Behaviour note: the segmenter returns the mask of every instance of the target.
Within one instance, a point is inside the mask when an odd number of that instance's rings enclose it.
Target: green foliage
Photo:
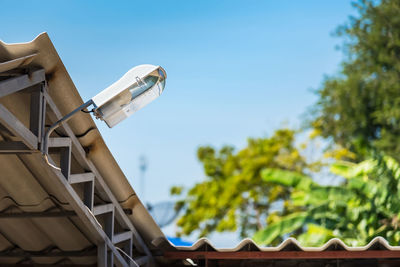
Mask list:
[[[392,157],[385,156],[372,160],[367,160],[357,164],[346,162],[340,162],[333,165],[330,170],[346,178],[346,182],[339,186],[322,186],[314,182],[310,182],[311,178],[292,172],[273,169],[263,170],[262,177],[268,183],[273,183],[288,187],[291,195],[290,200],[291,204],[301,212],[294,213],[273,218],[276,222],[269,225],[255,234],[254,239],[262,245],[269,245],[284,235],[291,234],[299,239],[304,246],[316,246],[321,245],[334,236],[340,238],[349,245],[364,245],[379,235],[384,237],[393,245],[398,245],[400,241],[400,194],[400,166]]]
[[[343,63],[340,73],[335,76],[327,77],[318,91],[319,100],[313,112],[314,116],[311,124],[321,136],[332,138],[335,143],[356,153],[359,159],[366,159],[369,150],[382,151],[400,160],[400,52],[400,0],[389,0],[373,1],[364,0],[354,4],[359,11],[359,16],[351,18],[348,24],[338,29],[338,35],[346,38],[344,49],[348,57]]]
[[[284,217],[277,222],[272,224],[265,228],[259,231],[253,236],[253,241],[264,244],[271,244],[276,239],[283,236],[283,234],[289,233],[294,231],[300,228],[305,225],[309,218],[308,212],[296,212],[298,213],[293,213]]]
[[[172,188],[171,186],[170,193],[172,195],[178,195],[182,194],[183,188],[179,186],[173,186]]]
[[[261,177],[261,170],[267,167],[293,171],[301,174],[307,166],[306,162],[294,144],[295,132],[287,129],[277,130],[270,138],[253,138],[248,140],[247,147],[237,152],[232,147],[226,146],[218,151],[208,146],[198,148],[198,158],[203,165],[204,171],[207,177],[203,182],[198,183],[189,190],[186,195],[180,194],[179,189],[175,188],[171,192],[185,197],[177,204],[182,206],[183,214],[178,221],[179,230],[178,234],[188,235],[196,230],[200,230],[200,236],[204,236],[214,231],[234,231],[239,230],[242,236],[248,236],[256,231],[265,227],[265,214],[274,202],[285,200],[289,197],[289,192],[284,186],[264,182]],[[283,215],[290,211],[288,206],[282,210]]]
[[[310,187],[310,186],[314,184],[313,180],[307,176],[300,174],[278,169],[266,169],[262,171],[262,176],[264,180],[271,183],[275,183],[280,182],[278,183],[284,186],[289,186],[301,189],[305,189]]]
[[[398,245],[400,241],[400,168],[398,162],[400,157],[400,0],[361,0],[354,4],[359,11],[359,16],[350,18],[350,22],[338,29],[338,35],[345,37],[344,50],[347,56],[338,75],[326,77],[317,93],[319,98],[314,108],[310,125],[313,130],[312,136],[322,136],[332,141],[332,147],[326,154],[331,159],[348,159],[332,164],[331,172],[346,179],[341,186],[322,186],[305,175],[306,171],[312,171],[322,163],[307,164],[294,144],[295,132],[287,129],[277,131],[269,138],[249,139],[247,147],[237,152],[232,147],[226,146],[219,150],[207,146],[198,148],[198,158],[203,166],[206,179],[186,191],[179,187],[172,188],[170,193],[181,197],[175,208],[184,210],[178,222],[179,234],[187,235],[199,229],[201,237],[215,231],[239,231],[242,237],[255,233],[254,239],[262,245],[277,245],[285,235],[293,235],[305,246],[317,246],[336,236],[349,245],[364,245],[376,236],[381,235],[394,245]],[[388,156],[369,159],[371,152],[382,152]],[[281,208],[273,208],[277,203]]]
[[[335,237],[332,230],[327,229],[323,227],[311,223],[307,225],[307,232],[304,233],[298,236],[297,239],[301,244],[307,244],[307,246],[319,246],[324,243],[328,240]]]

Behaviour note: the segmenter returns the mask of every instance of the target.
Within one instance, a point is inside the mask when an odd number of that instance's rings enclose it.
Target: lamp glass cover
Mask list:
[[[96,110],[99,118],[105,121],[110,128],[114,126],[151,102],[159,96],[160,96],[164,89],[165,85],[165,75],[159,68],[143,78],[136,77],[136,82],[131,86],[114,97]]]

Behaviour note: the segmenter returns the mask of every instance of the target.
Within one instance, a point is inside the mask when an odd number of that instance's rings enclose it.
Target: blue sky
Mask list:
[[[319,87],[325,74],[334,74],[338,69],[343,54],[334,47],[342,42],[331,33],[355,11],[347,0],[324,1],[311,0],[297,1],[233,1],[24,1],[3,1],[0,13],[0,39],[8,43],[30,41],[41,32],[47,31],[83,99],[87,100],[112,83],[133,66],[146,63],[164,66],[168,76],[165,91],[160,98],[114,128],[109,130],[101,121],[98,125],[110,149],[133,186],[139,191],[139,156],[145,155],[149,164],[146,176],[145,201],[156,202],[170,199],[169,188],[174,184],[190,186],[204,177],[200,166],[196,159],[196,150],[199,145],[212,145],[218,147],[229,143],[239,148],[244,146],[248,136],[265,136],[282,125],[298,126],[302,120],[305,112],[317,99],[310,89]]]

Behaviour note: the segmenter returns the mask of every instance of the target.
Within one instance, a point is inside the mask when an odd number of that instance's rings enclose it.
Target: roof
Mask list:
[[[230,248],[215,248],[210,241],[204,238],[200,239],[191,246],[174,246],[165,240],[160,239],[157,243],[164,251],[164,259],[169,260],[169,264],[182,265],[186,265],[189,263],[184,264],[185,259],[190,259],[201,266],[305,266],[353,266],[356,264],[362,264],[366,266],[399,266],[400,262],[400,246],[390,246],[388,242],[382,237],[376,237],[367,245],[360,247],[353,247],[347,246],[342,240],[335,238],[330,240],[321,247],[303,247],[295,238],[288,238],[276,247],[259,247],[252,239],[243,239],[236,247]]]
[[[64,217],[24,218],[4,218],[0,217],[0,264],[25,263],[52,264],[59,263],[82,264],[91,264],[96,263],[96,242],[91,235],[87,225],[76,217],[68,218]],[[36,153],[6,154],[0,153],[0,212],[17,213],[55,211],[69,212],[74,209],[64,196],[63,187],[54,182],[54,174],[48,172],[39,159],[40,154]],[[122,209],[130,211],[129,219],[145,242],[151,248],[156,248],[151,244],[154,239],[163,238],[164,235],[141,202],[122,171],[107,147],[90,114],[80,113],[69,121],[68,125],[79,142],[86,152],[85,159],[93,164],[119,203]],[[16,74],[11,71],[16,68],[20,71],[26,69],[44,69],[47,82],[48,93],[60,113],[65,115],[83,103],[81,98],[65,67],[58,55],[47,33],[42,33],[31,42],[16,44],[8,44],[0,41],[0,73],[8,73],[0,76],[0,82]],[[0,98],[0,104],[9,111],[26,127],[30,128],[30,100],[28,94],[19,92]],[[14,140],[3,125],[0,129],[0,141]],[[71,173],[86,172],[85,167],[80,166],[75,159],[71,164]],[[102,192],[95,195],[95,203],[102,203]],[[58,134],[63,135],[65,130],[60,128]],[[31,79],[35,78],[33,73],[28,73]],[[48,117],[55,116],[46,110]],[[52,257],[45,257],[46,253]]]
[[[333,239],[318,248],[303,247],[294,238],[289,238],[277,247],[260,247],[250,239],[243,240],[236,247],[225,249],[215,247],[206,239],[201,239],[189,247],[175,246],[169,242],[142,204],[104,142],[91,116],[81,112],[68,123],[69,127],[75,138],[84,149],[86,157],[79,160],[92,162],[120,204],[122,208],[131,210],[130,220],[151,250],[161,266],[181,266],[193,263],[208,266],[322,266],[351,266],[358,264],[375,266],[379,265],[396,266],[400,265],[400,246],[390,246],[384,238],[377,237],[364,247],[348,247],[340,239]],[[91,234],[88,223],[75,216],[57,216],[61,213],[70,214],[75,208],[65,197],[64,187],[55,180],[54,173],[49,172],[38,153],[5,154],[0,152],[0,265],[21,263],[42,264],[62,264],[91,265],[96,264],[96,241]],[[82,100],[70,77],[51,42],[47,34],[43,33],[31,42],[20,44],[7,44],[0,41],[0,74],[18,68],[24,67],[44,69],[48,86],[48,94],[61,114],[66,114],[82,104]],[[9,109],[27,128],[30,123],[29,113],[31,104],[27,94],[19,93],[2,97],[1,83],[6,77],[0,75],[0,114],[3,107]],[[3,140],[13,140],[0,117],[0,149]],[[74,160],[71,164],[72,173],[84,172],[83,167]],[[36,216],[32,218],[24,217],[26,213],[39,214],[47,211],[47,217]],[[95,197],[95,204],[103,203],[101,191]],[[36,78],[30,72],[30,79]],[[117,224],[116,228],[123,227]]]
[[[75,134],[79,136],[83,133],[90,132],[79,139],[82,146],[91,148],[88,155],[102,175],[118,200],[124,208],[132,208],[134,213],[138,215],[131,219],[134,224],[143,234],[146,241],[150,242],[156,238],[164,236],[160,229],[156,224],[140,201],[125,175],[122,171],[109,150],[95,124],[90,114],[81,113],[77,115],[72,119],[68,123]],[[7,44],[0,41],[0,62],[2,62],[31,55],[36,54],[34,58],[30,60],[30,65],[43,67],[45,69],[49,87],[49,93],[62,114],[66,114],[82,104],[83,104],[81,97],[51,41],[47,33],[42,33],[31,42],[16,44]]]

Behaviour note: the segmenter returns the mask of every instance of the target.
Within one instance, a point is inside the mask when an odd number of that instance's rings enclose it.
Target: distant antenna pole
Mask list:
[[[140,192],[141,196],[140,196],[143,203],[144,205],[145,203],[145,173],[147,169],[147,160],[145,156],[143,154],[139,159],[140,177]]]

